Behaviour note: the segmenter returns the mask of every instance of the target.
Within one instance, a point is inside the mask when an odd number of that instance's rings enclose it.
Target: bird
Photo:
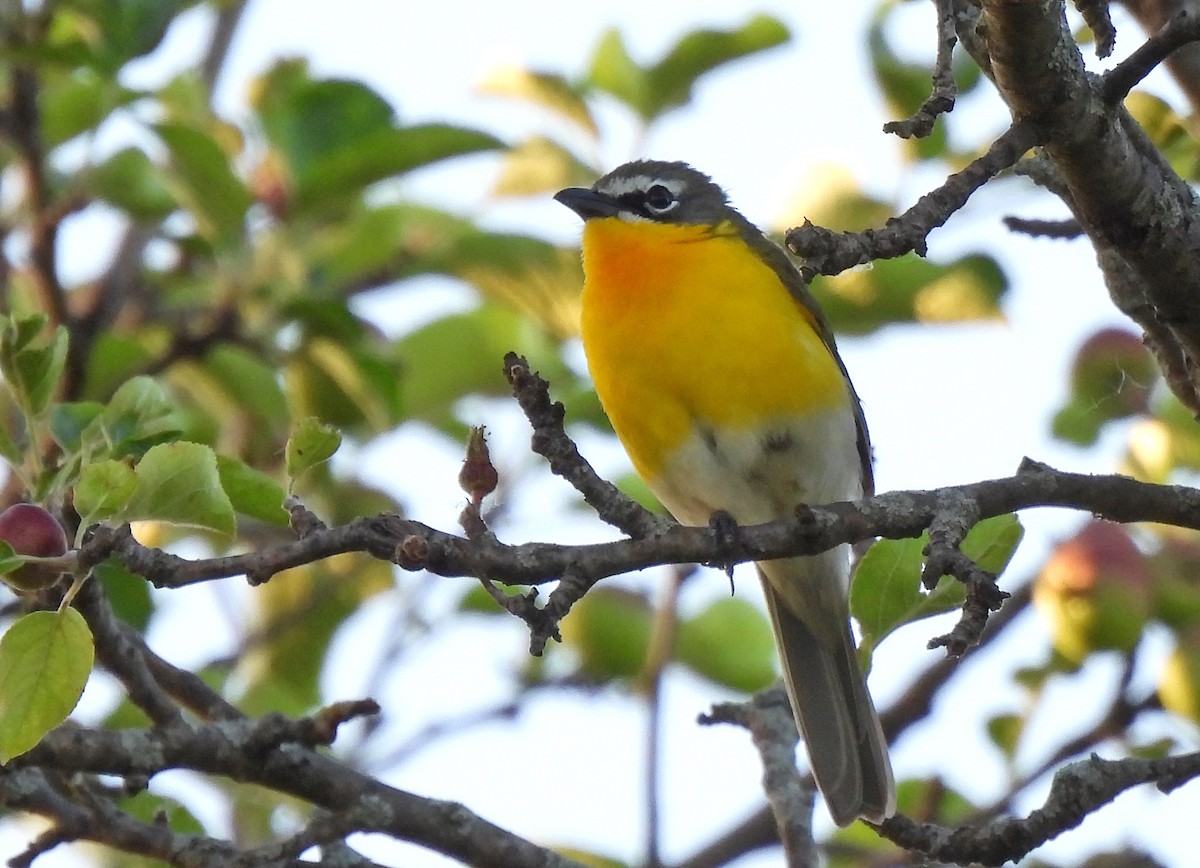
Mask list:
[[[599,400],[637,473],[679,523],[698,526],[731,520],[740,526],[791,516],[800,504],[853,500],[873,494],[872,451],[863,411],[826,319],[791,258],[731,205],[725,192],[709,176],[682,162],[639,160],[620,165],[590,186],[563,188],[554,198],[582,218],[581,338],[588,367]],[[878,823],[895,813],[895,787],[887,743],[857,658],[849,614],[850,546],[841,545],[820,554],[756,562],[781,662],[784,683],[816,784],[835,823],[844,827],[859,818]]]

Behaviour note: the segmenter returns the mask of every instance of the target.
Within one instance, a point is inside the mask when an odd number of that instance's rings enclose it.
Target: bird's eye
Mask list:
[[[679,203],[674,193],[664,185],[656,184],[646,189],[644,200],[647,209],[654,214],[664,214],[674,209]]]

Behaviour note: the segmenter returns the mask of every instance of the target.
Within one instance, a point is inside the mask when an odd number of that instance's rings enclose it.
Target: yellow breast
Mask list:
[[[648,480],[656,477],[669,456],[693,433],[698,424],[736,432],[801,414],[816,413],[848,404],[847,388],[836,362],[813,328],[811,314],[796,302],[775,272],[729,227],[678,226],[605,218],[586,221],[583,238],[585,279],[582,302],[582,335],[589,366],[600,399],[638,472]]]

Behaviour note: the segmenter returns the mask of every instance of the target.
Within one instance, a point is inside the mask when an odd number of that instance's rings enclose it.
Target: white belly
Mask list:
[[[802,418],[785,418],[753,430],[733,432],[699,428],[676,452],[649,486],[680,523],[705,526],[717,509],[727,512],[740,524],[756,524],[789,515],[797,505],[855,499],[862,496],[862,473],[855,420],[849,406]]]

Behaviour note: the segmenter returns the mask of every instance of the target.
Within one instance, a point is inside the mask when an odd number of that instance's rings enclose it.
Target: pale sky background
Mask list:
[[[219,107],[234,121],[245,120],[246,84],[279,56],[306,55],[316,74],[362,78],[390,99],[404,120],[456,120],[514,141],[531,132],[570,133],[543,113],[475,94],[474,85],[495,66],[512,63],[571,74],[582,70],[603,27],[620,26],[635,59],[655,58],[687,28],[736,26],[760,10],[781,16],[793,31],[792,43],[702,80],[694,107],[673,113],[637,150],[631,122],[612,104],[602,105],[606,169],[635,156],[687,160],[716,178],[751,221],[771,226],[817,174],[839,163],[873,194],[906,205],[941,180],[902,168],[897,141],[879,131],[889,115],[867,80],[869,69],[862,38],[867,13],[856,5],[779,3],[512,0],[508,3],[256,0],[243,23],[219,90]],[[1110,432],[1101,451],[1075,451],[1048,439],[1049,418],[1063,397],[1066,367],[1077,345],[1098,327],[1122,321],[1107,301],[1088,246],[1006,238],[1001,255],[1013,284],[1002,322],[934,330],[895,327],[865,339],[842,339],[841,350],[862,397],[876,446],[878,490],[932,487],[1012,474],[1024,454],[1066,469],[1108,471],[1096,454],[1117,455],[1124,435]],[[643,855],[642,765],[643,715],[638,705],[607,693],[558,702],[534,701],[514,725],[488,727],[445,742],[384,778],[418,794],[461,800],[472,810],[533,840],[597,850],[636,863]],[[664,714],[672,720],[662,776],[664,858],[682,858],[760,804],[759,765],[746,733],[728,728],[701,729],[688,722],[726,694],[705,682],[681,675],[668,680]],[[979,719],[1022,708],[1023,695],[1005,687],[1013,670],[1043,658],[1046,640],[1031,618],[983,661],[969,664],[926,723],[905,736],[892,753],[899,778],[941,770],[952,785],[986,801],[1001,793],[1002,758],[980,735]],[[419,729],[425,704],[432,715],[492,705],[507,695],[499,673],[526,651],[525,631],[515,620],[508,630],[464,623],[438,634],[377,699],[404,711],[407,728]],[[1141,787],[1038,853],[1044,859],[1072,861],[1086,847],[1133,845],[1150,849],[1170,865],[1187,865],[1195,850],[1189,827],[1200,813],[1200,786],[1194,783],[1167,798]],[[453,530],[462,499],[453,483],[462,449],[407,429],[354,459],[363,473],[388,484],[410,507],[412,518]],[[460,159],[411,178],[411,195],[482,218],[487,224],[569,241],[579,233],[576,217],[549,200],[495,205],[483,196],[495,173],[494,157]],[[197,611],[253,593],[232,582],[162,596],[169,612],[150,639],[155,647],[184,666],[211,656],[193,637],[209,635],[216,648],[236,637],[227,620],[197,628]],[[1044,197],[1032,205],[1012,184],[984,191],[930,241],[930,258],[944,259],[994,243],[1001,215],[1061,216],[1062,209]],[[1101,661],[1082,676],[1060,680],[1019,762],[1036,764],[1047,739],[1088,729],[1113,683],[1111,661]],[[562,483],[543,477],[511,503],[502,537],[563,541],[607,538],[609,530],[584,513],[566,517],[560,529],[546,524],[548,504],[560,514],[570,494]],[[327,700],[358,697],[365,688],[357,662],[391,630],[398,600],[384,597],[344,630],[326,680]],[[925,621],[887,640],[876,657],[871,686],[881,708],[906,684],[905,674],[936,659],[923,645],[946,624]],[[397,333],[438,311],[464,305],[470,295],[447,281],[429,279],[402,309],[383,297],[367,306]],[[1020,581],[1083,516],[1044,511],[1022,517],[1031,530],[1007,581]],[[493,431],[491,443],[501,465],[528,465],[528,434],[513,408],[488,402],[472,409]],[[192,13],[155,59],[140,65],[139,81],[150,81],[196,56],[207,29],[204,16]],[[955,110],[980,139],[1003,129],[1005,111],[985,87]],[[389,865],[438,866],[450,861],[415,849],[368,841],[363,851]],[[932,3],[906,8],[905,46],[932,54]],[[602,472],[619,475],[628,465],[613,446],[585,436],[580,444]],[[684,605],[697,605],[727,591],[724,578],[715,573],[687,589]],[[63,244],[80,244],[114,228],[80,220]],[[1165,643],[1153,635],[1139,684],[1149,685]],[[195,793],[195,777],[174,772],[155,780],[164,788]],[[28,829],[0,837],[0,856],[19,851]],[[737,862],[742,868],[780,864],[777,852]],[[1119,39],[1119,55],[1137,45],[1136,29],[1127,24]],[[39,865],[75,865],[76,850],[39,860]],[[395,474],[397,449],[404,449],[403,467],[425,467],[423,476]],[[758,599],[752,573],[739,579],[738,596]],[[1043,788],[1018,803],[1022,814],[1041,804]],[[637,587],[657,588],[653,574],[623,580]],[[219,830],[224,817],[198,809]]]

